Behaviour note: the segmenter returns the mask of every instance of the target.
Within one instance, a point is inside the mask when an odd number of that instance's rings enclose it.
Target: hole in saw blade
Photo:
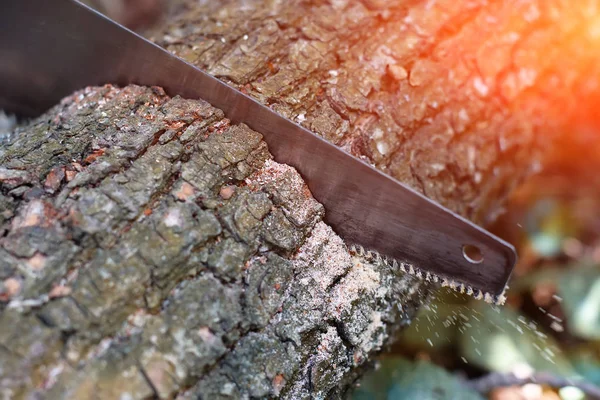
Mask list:
[[[474,245],[472,245],[466,244],[468,245],[463,245],[462,249],[464,258],[469,262],[473,264],[480,264],[484,259],[483,254],[480,248]]]

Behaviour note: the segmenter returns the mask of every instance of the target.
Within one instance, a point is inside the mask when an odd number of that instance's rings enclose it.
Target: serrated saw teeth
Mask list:
[[[496,296],[495,300],[495,304],[499,305],[503,305],[506,301],[506,297],[503,293],[498,296]]]
[[[494,302],[494,298],[491,294],[487,293],[485,293],[484,296],[484,301],[488,303],[493,304]]]
[[[505,303],[506,299],[504,293],[498,295],[494,295],[480,290],[462,282],[451,279],[444,276],[429,272],[413,266],[412,264],[403,262],[380,255],[378,252],[370,251],[359,245],[353,245],[349,247],[351,253],[368,259],[369,261],[386,264],[395,271],[399,270],[404,273],[409,274],[421,280],[438,284],[442,287],[447,287],[457,292],[469,295],[478,300],[483,300],[491,304],[501,305]]]

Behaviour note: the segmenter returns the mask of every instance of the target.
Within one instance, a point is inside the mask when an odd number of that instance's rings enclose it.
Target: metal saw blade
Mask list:
[[[0,37],[0,109],[31,116],[40,114],[74,91],[89,86],[110,83],[121,85],[133,84],[163,87],[167,93],[193,99],[200,98],[223,110],[230,120],[243,123],[262,134],[276,160],[293,166],[301,173],[315,198],[326,207],[325,221],[346,241],[378,252],[391,259],[408,262],[431,274],[463,284],[494,296],[501,296],[516,261],[516,254],[513,246],[347,153],[304,128],[290,121],[254,100],[78,2],[71,0],[3,0],[0,24],[3,28]],[[478,250],[483,260],[474,260],[465,253],[466,246]]]

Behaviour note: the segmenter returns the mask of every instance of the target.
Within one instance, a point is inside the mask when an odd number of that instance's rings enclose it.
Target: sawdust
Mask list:
[[[362,358],[361,354],[368,354],[374,349],[382,346],[386,336],[385,325],[378,310],[366,315],[360,313],[356,314],[355,305],[363,299],[368,298],[384,300],[389,291],[389,285],[384,285],[381,281],[381,273],[378,269],[378,260],[369,261],[357,256],[352,256],[342,239],[327,225],[323,222],[318,222],[315,227],[312,234],[300,249],[295,258],[295,269],[299,274],[298,279],[301,284],[306,285],[316,284],[327,296],[325,315],[327,319],[339,321],[345,326],[350,322],[346,320],[351,315],[352,321],[347,328],[356,332],[352,340],[355,345],[358,359]]]
[[[170,228],[175,227],[181,226],[184,224],[183,217],[181,214],[181,210],[178,208],[172,208],[167,211],[167,212],[165,216],[164,221],[165,226]]]
[[[266,160],[263,167],[255,174],[246,179],[246,183],[252,188],[256,188],[272,183],[277,182],[284,174],[290,170],[296,171],[295,169],[288,165],[278,163],[272,160]]]
[[[386,338],[385,325],[381,317],[381,312],[374,310],[369,317],[370,322],[367,327],[360,336],[359,341],[357,346],[363,354],[368,354],[375,349],[378,349],[382,347],[385,339]]]
[[[380,273],[376,271],[372,263],[365,263],[353,256],[350,260],[352,266],[347,273],[333,289],[329,311],[333,316],[338,316],[350,310],[354,301],[365,295],[372,297],[382,297],[385,290],[381,288],[380,281]]]
[[[332,228],[322,222],[317,223],[311,235],[299,250],[295,257],[296,263],[296,270],[300,272],[300,282],[306,286],[312,281],[316,282],[323,291],[330,286],[339,277],[346,273],[352,266],[352,259],[342,239],[333,232]]]
[[[314,199],[308,187],[296,169],[288,165],[278,163],[272,160],[267,160],[262,168],[256,173],[246,179],[246,183],[252,190],[267,190],[273,197],[274,204],[281,206],[287,218],[297,226],[305,226],[309,225],[314,221],[316,217],[323,215],[324,211],[323,206]]]

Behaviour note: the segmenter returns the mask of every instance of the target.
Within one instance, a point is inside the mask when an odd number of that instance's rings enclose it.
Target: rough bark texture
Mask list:
[[[414,313],[419,283],[381,262],[350,254],[343,243],[321,220],[324,208],[314,200],[295,169],[273,162],[260,135],[244,126],[231,126],[220,111],[203,102],[169,98],[160,90],[132,86],[122,89],[107,86],[78,92],[13,136],[0,150],[1,225],[0,266],[0,392],[4,398],[167,398],[183,393],[208,399],[280,396],[284,398],[334,397],[348,387],[362,366]]]
[[[202,102],[168,98],[160,89],[103,87],[76,94],[0,145],[0,393],[6,398],[145,398],[154,397],[247,398],[252,397],[339,398],[367,362],[413,315],[425,296],[419,283],[377,260],[349,253],[340,239],[322,222],[323,208],[313,200],[296,172],[272,161],[260,135],[242,126],[231,126],[221,112]],[[261,101],[453,209],[477,221],[492,219],[512,187],[541,159],[541,140],[571,126],[586,127],[598,123],[593,101],[598,89],[597,52],[589,52],[600,36],[594,28],[594,0],[573,8],[570,1],[307,1],[231,0],[219,2],[176,0],[164,25],[151,34],[158,43],[254,96]]]
[[[597,112],[600,74],[598,19],[599,0],[527,0],[470,0],[466,1],[374,0],[233,0],[217,1],[175,0],[163,26],[148,35],[156,42],[185,59],[254,96],[262,102],[463,215],[477,222],[490,222],[497,217],[508,194],[530,172],[537,169],[557,136],[567,136],[600,124],[600,116]]]

